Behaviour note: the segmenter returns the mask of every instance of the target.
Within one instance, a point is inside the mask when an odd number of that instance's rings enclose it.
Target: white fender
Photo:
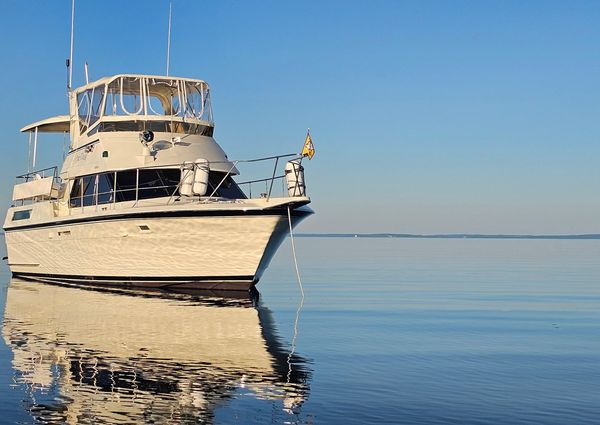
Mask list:
[[[288,193],[289,197],[304,196],[305,194],[304,173],[304,169],[301,164],[299,159],[293,160],[287,162],[285,169],[285,175],[287,183]]]
[[[200,158],[195,161],[195,170],[194,175],[193,186],[192,190],[195,195],[203,196],[207,193],[208,189],[209,171],[209,163],[206,159]]]
[[[181,176],[180,189],[179,191],[182,196],[192,196],[193,192],[192,193],[192,189],[194,178],[194,164],[190,161],[185,161],[181,169]]]

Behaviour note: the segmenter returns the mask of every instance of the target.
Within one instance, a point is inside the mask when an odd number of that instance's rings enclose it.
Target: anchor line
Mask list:
[[[287,361],[288,367],[287,382],[289,385],[291,378],[291,359],[295,351],[296,345],[296,341],[298,334],[298,324],[299,320],[300,312],[303,306],[305,296],[304,292],[301,278],[298,265],[295,247],[291,217],[290,206],[287,206],[289,228],[290,232],[291,243],[294,262],[297,279],[301,294],[301,298],[297,309],[294,324],[294,333],[291,344],[291,349]]]

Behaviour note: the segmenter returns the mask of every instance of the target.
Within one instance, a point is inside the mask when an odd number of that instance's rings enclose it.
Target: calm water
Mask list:
[[[298,317],[299,295],[288,243],[283,246],[259,286],[260,299],[131,292],[119,293],[11,281],[5,268],[2,274],[2,341],[0,345],[0,423],[205,423],[228,424],[267,423],[509,424],[600,424],[600,241],[359,239],[297,238],[297,246],[306,297]],[[296,339],[293,328],[298,316]]]

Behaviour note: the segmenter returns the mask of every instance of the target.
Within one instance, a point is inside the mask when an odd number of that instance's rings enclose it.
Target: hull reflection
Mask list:
[[[13,279],[8,289],[3,331],[4,339],[12,351],[16,382],[26,388],[28,394],[27,407],[35,419],[42,422],[65,423],[91,422],[96,423],[152,423],[212,422],[215,409],[232,398],[250,397],[273,402],[282,414],[296,413],[307,396],[310,374],[305,366],[306,360],[284,348],[277,336],[270,311],[258,303],[257,293],[231,294],[227,299],[213,294],[194,295],[139,291],[92,290],[85,288],[36,283]]]

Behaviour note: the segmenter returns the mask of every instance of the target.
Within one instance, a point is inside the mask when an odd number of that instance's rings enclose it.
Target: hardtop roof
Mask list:
[[[196,83],[200,83],[208,85],[204,80],[183,77],[171,76],[158,75],[142,74],[118,74],[110,76],[104,77],[79,87],[74,90],[74,93],[79,93],[94,87],[96,87],[107,84],[122,77],[137,78],[153,78],[167,80],[179,80],[183,81]]]
[[[70,119],[69,115],[60,115],[58,116],[48,118],[29,124],[19,130],[22,132],[35,131],[36,127],[39,132],[70,132]]]

